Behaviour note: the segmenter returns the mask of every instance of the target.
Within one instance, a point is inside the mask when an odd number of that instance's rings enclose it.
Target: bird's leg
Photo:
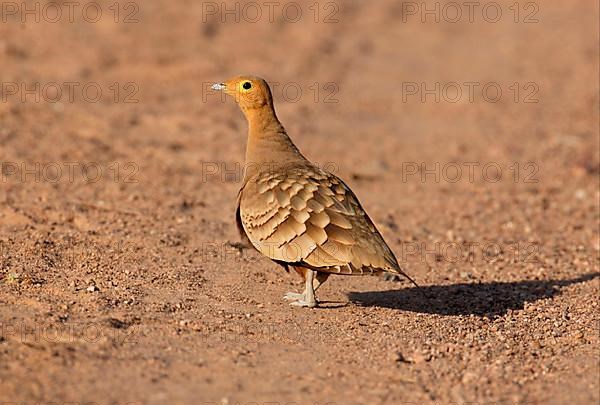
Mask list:
[[[297,301],[300,300],[304,300],[304,299],[306,292],[306,288],[303,293],[287,292],[284,296],[283,298],[287,300]],[[301,267],[296,267],[294,266],[293,268],[303,279],[306,283],[306,272],[307,270]]]
[[[298,306],[303,307],[307,307],[311,308],[316,307],[316,302],[314,288],[313,283],[315,276],[316,271],[305,269],[305,288],[303,298],[297,301],[290,303],[290,305]]]
[[[314,291],[316,292],[319,287],[327,280],[330,274],[331,273],[323,272],[317,272],[316,276],[314,279],[313,283]]]
[[[316,272],[316,275],[313,280],[313,291],[317,291],[320,286],[328,279],[330,273],[324,272]],[[306,289],[301,293],[289,292],[285,294],[283,298],[287,300],[295,301],[304,300],[306,293]],[[306,269],[297,269],[298,273],[301,274],[306,283]]]

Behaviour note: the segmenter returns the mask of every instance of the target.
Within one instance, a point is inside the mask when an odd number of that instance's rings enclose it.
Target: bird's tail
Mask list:
[[[398,273],[403,276],[407,279],[418,288],[421,288],[410,276],[400,269],[399,271],[398,269]]]

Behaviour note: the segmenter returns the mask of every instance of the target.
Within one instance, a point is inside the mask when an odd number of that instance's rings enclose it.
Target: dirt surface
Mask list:
[[[482,2],[472,15],[463,7],[461,19],[446,3],[438,3],[439,15],[421,15],[424,6],[435,11],[435,2],[366,1],[275,3],[272,18],[264,4],[261,15],[240,3],[165,1],[130,3],[99,3],[104,14],[95,22],[94,10],[76,4],[71,22],[66,3],[26,2],[37,15],[3,6],[0,28],[0,162],[0,402],[124,404],[200,403],[395,404],[597,404],[599,400],[599,279],[598,4],[588,0],[527,2],[499,1],[500,17]],[[246,125],[234,103],[208,91],[208,84],[241,73],[255,73],[273,82],[278,115],[299,147],[315,162],[342,177],[352,187],[409,274],[421,284],[423,289],[375,277],[332,277],[319,292],[323,307],[312,310],[289,307],[282,294],[302,288],[299,278],[239,244],[234,218],[235,201],[242,174]],[[63,7],[63,16],[56,20],[55,5]]]

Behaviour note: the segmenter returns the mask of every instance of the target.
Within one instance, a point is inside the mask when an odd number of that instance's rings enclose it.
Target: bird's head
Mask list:
[[[261,109],[265,107],[272,108],[272,94],[266,81],[259,77],[247,75],[242,75],[233,78],[221,83],[214,84],[211,89],[215,90],[222,91],[226,94],[232,96],[236,101],[245,114],[251,110]]]

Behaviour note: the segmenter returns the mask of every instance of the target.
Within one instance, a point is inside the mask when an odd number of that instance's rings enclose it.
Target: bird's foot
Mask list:
[[[289,292],[284,295],[284,299],[292,301],[289,305],[301,307],[306,307],[313,308],[317,306],[317,302],[314,298],[311,300],[307,299],[304,293],[303,294],[291,292]]]
[[[291,302],[290,305],[293,306],[304,307],[313,308],[317,306],[317,304],[316,300],[313,299],[312,301],[302,299],[300,300]]]
[[[287,292],[284,296],[283,298],[286,300],[297,301],[303,300],[304,298],[304,294],[291,292]]]

